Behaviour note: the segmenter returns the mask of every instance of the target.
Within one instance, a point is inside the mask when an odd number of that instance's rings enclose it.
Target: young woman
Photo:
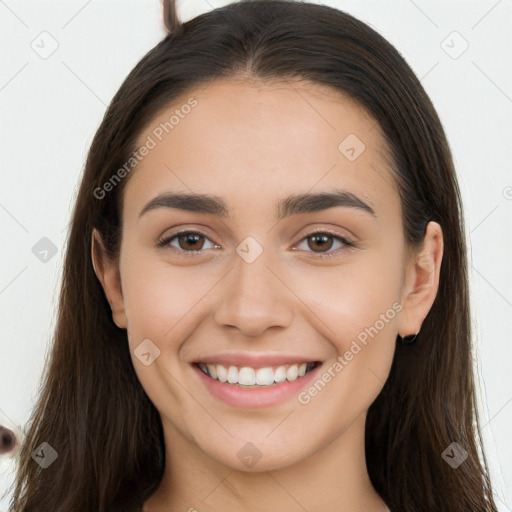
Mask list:
[[[180,24],[173,9],[166,12],[170,33],[135,66],[112,101],[90,148],[71,223],[53,351],[42,391],[22,450],[12,511],[187,511],[460,512],[496,511],[479,433],[472,365],[466,253],[461,202],[449,147],[438,116],[420,83],[398,52],[374,30],[346,13],[324,6],[280,0],[257,0],[232,4]]]

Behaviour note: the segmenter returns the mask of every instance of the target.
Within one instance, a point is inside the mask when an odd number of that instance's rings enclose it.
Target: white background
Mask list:
[[[1,231],[0,274],[0,422],[23,429],[33,406],[53,328],[62,266],[64,244],[73,198],[90,143],[108,103],[137,61],[164,37],[159,0],[86,0],[38,1],[0,0],[0,155],[0,221]],[[407,0],[390,2],[332,0],[326,3],[344,10],[370,24],[396,46],[421,79],[440,116],[452,149],[464,200],[470,254],[477,369],[480,383],[482,428],[500,512],[512,511],[512,380],[510,376],[512,319],[512,174],[510,165],[512,161],[512,0],[432,2]],[[179,15],[183,21],[227,3],[213,0],[178,0]],[[44,264],[31,252],[33,247],[43,237],[50,238],[58,251]],[[0,494],[5,491],[12,467],[12,459],[0,459]],[[42,59],[36,51],[47,51],[58,43],[55,53]],[[0,512],[6,510],[7,499],[0,501]]]

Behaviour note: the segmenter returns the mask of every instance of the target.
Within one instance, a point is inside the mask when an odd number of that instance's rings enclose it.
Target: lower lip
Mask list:
[[[245,387],[227,383],[223,383],[206,375],[196,364],[192,364],[193,368],[212,395],[232,406],[243,408],[262,408],[272,406],[284,401],[292,396],[297,395],[319,372],[322,365],[320,364],[312,370],[294,381],[287,381],[269,386],[253,387]]]

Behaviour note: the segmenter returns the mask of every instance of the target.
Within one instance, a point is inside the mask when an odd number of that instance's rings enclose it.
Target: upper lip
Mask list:
[[[197,363],[214,364],[231,365],[241,367],[245,366],[252,367],[259,367],[276,366],[288,364],[299,364],[305,362],[316,362],[319,360],[313,357],[281,354],[266,354],[250,352],[237,352],[235,353],[222,353],[197,359],[192,362]]]

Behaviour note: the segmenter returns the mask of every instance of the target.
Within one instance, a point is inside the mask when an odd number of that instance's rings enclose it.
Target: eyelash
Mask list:
[[[328,231],[322,231],[318,230],[308,234],[300,240],[299,244],[308,238],[317,235],[326,235],[340,241],[348,248],[352,248],[356,247],[354,243],[344,237],[335,234]],[[173,234],[157,242],[157,246],[160,248],[165,248],[171,241],[180,236],[185,235],[198,235],[207,239],[209,239],[209,237],[198,231],[185,230]],[[344,248],[341,248],[334,251],[323,253],[316,253],[312,252],[313,256],[323,259],[338,255],[338,253]],[[177,248],[171,246],[172,248],[177,250],[187,257],[193,257],[204,250],[187,251]],[[305,252],[311,252],[310,250]]]

